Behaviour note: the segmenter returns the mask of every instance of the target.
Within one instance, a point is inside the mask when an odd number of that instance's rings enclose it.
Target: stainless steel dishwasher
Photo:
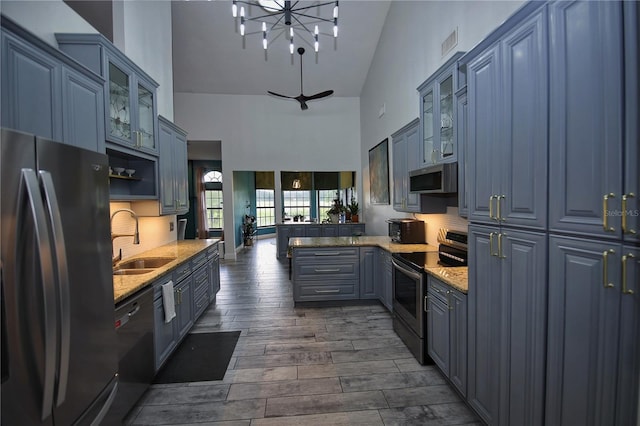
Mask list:
[[[117,336],[119,363],[119,387],[112,407],[103,423],[104,425],[121,424],[122,420],[148,388],[154,377],[154,349],[153,332],[154,328],[153,295],[153,288],[151,287],[119,303],[115,308],[115,324]]]

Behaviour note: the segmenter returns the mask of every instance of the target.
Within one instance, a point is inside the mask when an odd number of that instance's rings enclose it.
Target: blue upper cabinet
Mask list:
[[[85,65],[104,78],[105,118],[106,139],[110,142],[129,149],[133,152],[138,151],[153,155],[158,155],[158,142],[157,100],[156,93],[158,84],[140,68],[121,52],[110,42],[100,34],[55,34],[61,50]]]
[[[456,134],[458,150],[457,154],[458,160],[458,212],[461,217],[468,217],[469,186],[466,180],[467,173],[468,149],[468,108],[467,85],[456,92],[456,122],[454,123],[456,127]]]
[[[624,13],[624,49],[625,67],[624,71],[625,79],[625,132],[624,177],[623,194],[621,200],[621,210],[624,214],[621,218],[621,227],[625,240],[631,242],[640,242],[640,175],[637,168],[640,163],[640,127],[639,110],[640,88],[640,32],[638,28],[640,21],[640,9],[637,2],[629,1],[623,3]]]
[[[2,126],[30,133],[47,138],[62,141],[61,95],[60,90],[61,65],[56,59],[44,54],[33,45],[3,29],[2,40]]]
[[[548,83],[546,7],[538,7],[532,14],[484,50],[467,57],[468,97],[468,115],[467,180],[472,183],[468,189],[469,219],[473,221],[488,222],[542,229],[546,228],[547,192],[547,103]]]
[[[9,19],[2,16],[2,56],[0,61],[2,68],[0,73],[2,84],[1,125],[67,144],[103,153],[105,153],[103,79],[78,63],[16,24]]]
[[[420,94],[420,117],[421,121],[420,134],[420,144],[419,148],[420,160],[417,167],[422,167],[438,163],[453,162],[457,160],[456,116],[457,111],[454,101],[454,92],[457,87],[458,67],[458,60],[464,52],[457,52],[429,78],[417,88]]]
[[[619,238],[621,234],[621,202],[624,192],[622,175],[624,123],[623,106],[623,39],[622,2],[579,2],[559,1],[550,5],[550,112],[549,132],[550,146],[554,148],[550,156],[549,217],[551,231],[568,231],[586,235]],[[637,105],[634,120],[637,126]],[[634,168],[638,167],[636,152]],[[637,39],[635,55],[637,62]]]

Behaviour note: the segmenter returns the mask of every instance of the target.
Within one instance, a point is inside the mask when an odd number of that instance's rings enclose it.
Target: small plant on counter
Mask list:
[[[331,219],[332,224],[333,223],[337,223],[339,222],[339,218],[342,213],[346,211],[343,202],[338,198],[334,199],[333,198],[333,203],[331,207],[327,212],[327,213]]]
[[[359,205],[354,197],[351,197],[351,201],[349,205],[348,206],[349,211],[351,214],[351,221],[355,223],[356,223],[360,220],[358,215],[359,211]]]

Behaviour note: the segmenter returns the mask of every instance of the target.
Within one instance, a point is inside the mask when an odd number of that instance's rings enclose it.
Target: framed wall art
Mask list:
[[[369,167],[370,189],[370,200],[371,204],[390,204],[389,181],[388,138],[387,138],[369,150]]]

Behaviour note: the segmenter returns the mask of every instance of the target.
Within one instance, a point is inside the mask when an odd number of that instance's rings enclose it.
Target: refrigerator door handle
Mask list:
[[[21,183],[19,191],[19,199],[22,200],[25,190],[34,223],[36,243],[41,266],[41,280],[44,304],[43,308],[44,320],[44,348],[45,354],[42,397],[42,421],[46,420],[52,413],[53,398],[56,370],[57,342],[57,317],[55,299],[55,282],[53,257],[45,213],[45,209],[42,201],[38,179],[34,170],[25,168],[21,172]],[[18,211],[18,219],[26,216],[23,212]]]
[[[39,174],[42,185],[49,221],[53,236],[53,245],[55,252],[55,259],[57,267],[58,296],[57,300],[60,326],[59,331],[60,346],[59,344],[60,355],[58,359],[58,382],[55,396],[56,400],[56,406],[61,406],[65,401],[68,379],[70,352],[70,292],[68,268],[66,254],[66,248],[64,235],[59,206],[51,173],[40,169]]]

